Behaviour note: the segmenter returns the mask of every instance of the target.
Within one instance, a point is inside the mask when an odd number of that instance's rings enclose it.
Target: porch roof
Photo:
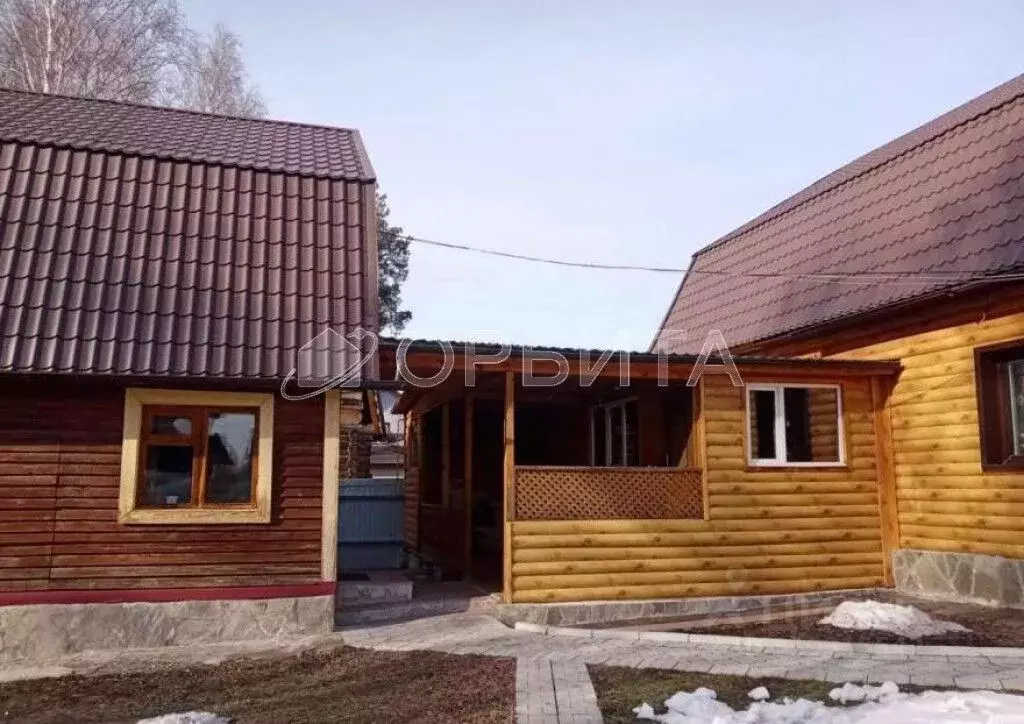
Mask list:
[[[453,358],[452,370],[465,370],[477,363],[480,374],[502,372],[522,373],[526,362],[537,376],[552,375],[558,372],[558,364],[551,358],[556,355],[564,356],[569,363],[569,377],[580,377],[583,371],[581,360],[587,360],[591,365],[604,355],[608,355],[608,363],[599,371],[589,370],[600,377],[619,377],[621,364],[628,359],[630,379],[656,379],[659,363],[663,358],[669,380],[686,380],[701,357],[696,354],[667,354],[661,357],[655,352],[592,349],[554,346],[522,345],[507,345],[467,341],[418,339],[405,342],[404,355],[407,368],[419,376],[430,377],[442,369],[445,355],[450,348]],[[853,377],[889,377],[899,373],[902,365],[896,360],[852,360],[736,355],[732,359],[741,375],[750,374],[762,379],[766,376],[776,376],[781,380],[804,379],[810,381],[836,380]],[[397,363],[400,340],[386,338],[379,341],[381,379],[398,379]],[[393,412],[401,414],[421,395],[405,395],[395,406]],[[718,355],[711,355],[705,362],[710,366],[723,365],[723,358]],[[499,361],[484,362],[487,357],[495,358],[506,349],[510,350],[507,358]]]

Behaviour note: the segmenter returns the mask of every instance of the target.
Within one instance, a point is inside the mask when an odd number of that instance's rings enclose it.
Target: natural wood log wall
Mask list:
[[[30,382],[8,380],[0,388],[0,591],[290,585],[317,582],[320,576],[323,404],[321,399],[299,402],[278,401],[275,411],[273,493],[273,513],[270,525],[228,525],[130,526],[117,523],[118,496],[124,389],[88,383]]]
[[[528,521],[512,523],[512,589],[515,602],[572,601],[594,599],[633,599],[797,592],[882,585],[883,576],[871,392],[868,378],[843,382],[848,458],[848,467],[828,469],[747,469],[744,444],[745,422],[742,390],[732,387],[727,376],[711,374],[704,377],[698,438],[704,440],[703,454],[697,456],[705,465],[709,520]]]
[[[905,367],[890,395],[893,450],[897,490],[900,547],[930,550],[979,553],[1024,558],[1024,472],[986,473],[982,471],[974,367],[974,348],[1024,339],[1024,314],[1013,314],[924,332],[841,352],[837,356],[854,359],[899,359]],[[942,319],[942,307],[935,309],[936,318]]]

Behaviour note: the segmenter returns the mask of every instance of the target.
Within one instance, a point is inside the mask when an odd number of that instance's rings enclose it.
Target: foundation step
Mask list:
[[[374,573],[370,572],[367,576],[367,580],[341,580],[338,584],[336,592],[336,599],[339,605],[350,605],[407,602],[413,598],[414,583],[403,576],[398,572],[388,572]]]
[[[495,597],[475,587],[459,583],[418,583],[414,586],[412,599],[402,601],[379,601],[373,602],[357,599],[340,599],[335,615],[335,624],[340,627],[350,627],[382,624],[463,612],[476,613],[490,613],[498,601]]]

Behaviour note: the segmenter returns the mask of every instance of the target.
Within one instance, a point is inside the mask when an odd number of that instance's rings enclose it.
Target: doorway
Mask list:
[[[471,578],[485,584],[501,586],[502,578],[504,534],[505,529],[503,497],[504,493],[503,469],[504,441],[504,417],[503,404],[500,400],[486,399],[474,399],[472,439],[472,493],[469,528],[470,534]]]

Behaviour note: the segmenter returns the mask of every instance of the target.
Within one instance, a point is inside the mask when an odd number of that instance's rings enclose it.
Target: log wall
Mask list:
[[[986,472],[982,471],[973,349],[1024,338],[1024,314],[1013,314],[926,331],[839,352],[835,356],[854,359],[900,359],[904,368],[890,396],[891,420],[898,506],[900,547],[942,551],[966,552],[1024,558],[1024,472]],[[943,317],[939,307],[934,316]]]
[[[877,586],[884,582],[879,512],[872,400],[869,379],[843,381],[848,465],[837,469],[749,469],[746,464],[743,390],[732,387],[727,376],[705,375],[701,396],[708,520],[522,521],[512,523],[512,601],[539,602],[781,593]]]
[[[276,401],[275,412],[272,522],[267,525],[124,525],[117,523],[124,389],[85,382],[25,381],[7,379],[0,386],[0,591],[80,590],[292,585],[318,582],[320,577],[323,403],[319,398],[305,402]]]

